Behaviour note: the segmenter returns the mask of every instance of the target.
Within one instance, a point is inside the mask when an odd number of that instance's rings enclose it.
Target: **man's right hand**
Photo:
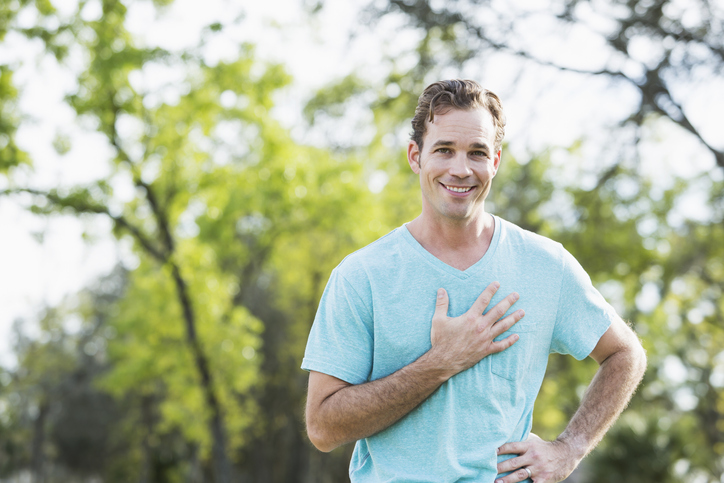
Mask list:
[[[524,310],[518,310],[503,318],[508,309],[518,300],[519,295],[513,292],[483,315],[499,287],[499,282],[492,282],[481,294],[472,306],[465,314],[454,318],[447,315],[449,303],[447,292],[442,288],[438,290],[436,306],[432,321],[431,336],[432,347],[428,355],[440,363],[441,370],[449,371],[450,377],[471,367],[490,354],[496,353],[508,348],[518,340],[518,334],[513,334],[497,343],[494,339],[504,333],[524,316]]]

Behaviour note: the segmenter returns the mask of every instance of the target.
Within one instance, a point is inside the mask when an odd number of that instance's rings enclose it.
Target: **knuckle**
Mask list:
[[[516,476],[522,478],[526,478],[528,477],[528,473],[524,469],[520,469],[516,471]]]

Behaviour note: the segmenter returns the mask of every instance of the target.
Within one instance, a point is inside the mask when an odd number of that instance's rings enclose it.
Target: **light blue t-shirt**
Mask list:
[[[497,463],[512,456],[496,456],[496,450],[502,443],[526,440],[531,428],[533,407],[545,373],[549,352],[569,353],[579,360],[588,356],[617,314],[592,285],[582,267],[561,245],[494,216],[495,229],[491,244],[483,258],[463,272],[433,257],[403,226],[345,258],[333,272],[323,294],[309,338],[301,368],[325,373],[355,385],[387,376],[416,360],[431,348],[430,332],[438,288],[445,288],[449,295],[449,317],[464,314],[488,285],[497,280],[501,285],[488,309],[515,290],[521,297],[508,312],[524,308],[526,316],[496,340],[518,333],[521,338],[507,350],[484,358],[479,363],[449,379],[415,409],[387,429],[357,442],[350,464],[351,482],[477,482],[492,483],[497,475]]]

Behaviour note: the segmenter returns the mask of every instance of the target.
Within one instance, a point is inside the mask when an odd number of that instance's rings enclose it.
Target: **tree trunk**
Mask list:
[[[45,425],[49,409],[49,404],[47,398],[42,397],[38,410],[38,414],[34,422],[32,446],[31,449],[31,469],[32,483],[42,483],[45,481],[44,474],[44,463],[45,457],[44,453],[45,439]]]
[[[150,439],[153,433],[152,396],[143,396],[141,402],[141,416],[144,429],[144,435],[142,443],[143,453],[142,465],[140,470],[138,479],[139,483],[149,483],[151,480],[151,470],[153,463],[153,451],[150,445]]]
[[[207,357],[202,348],[196,332],[196,321],[186,284],[180,273],[179,267],[175,263],[170,262],[179,300],[182,306],[185,325],[187,342],[191,350],[199,376],[206,403],[212,415],[208,425],[213,439],[213,446],[212,450],[214,478],[216,483],[232,483],[232,467],[226,451],[226,434],[222,411],[215,392],[212,375],[210,371]]]
[[[216,395],[213,379],[209,366],[207,357],[199,340],[196,329],[196,317],[188,291],[188,287],[180,272],[179,265],[174,261],[175,244],[167,217],[153,189],[138,177],[134,183],[146,191],[148,201],[155,216],[165,249],[162,262],[168,263],[172,270],[172,275],[183,314],[187,343],[191,351],[200,379],[201,386],[206,404],[211,412],[211,418],[209,422],[209,429],[213,439],[212,456],[212,464],[215,483],[232,483],[232,466],[227,454],[226,441],[226,433],[222,410]],[[115,141],[116,147],[121,146]]]

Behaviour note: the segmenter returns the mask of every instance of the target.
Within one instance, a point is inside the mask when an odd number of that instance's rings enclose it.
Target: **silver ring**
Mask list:
[[[527,467],[522,468],[528,473],[528,478],[531,479],[532,479],[532,475],[531,470]]]

